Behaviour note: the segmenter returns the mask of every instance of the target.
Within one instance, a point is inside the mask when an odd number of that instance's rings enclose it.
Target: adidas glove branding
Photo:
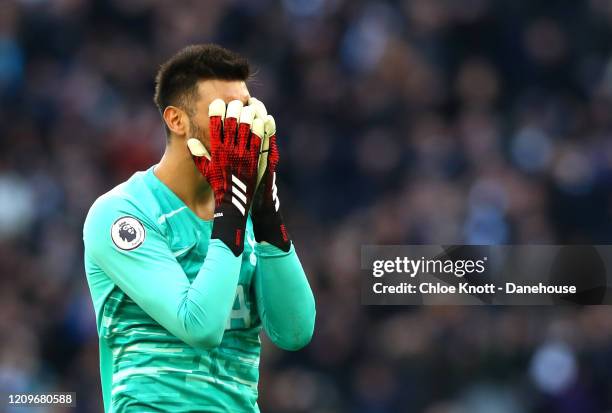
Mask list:
[[[241,213],[244,217],[246,210],[245,210],[247,203],[247,196],[246,192],[248,187],[234,175],[232,175],[232,203]]]

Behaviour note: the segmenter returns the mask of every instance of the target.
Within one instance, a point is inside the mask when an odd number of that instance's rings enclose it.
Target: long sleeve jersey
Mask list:
[[[295,350],[307,344],[313,333],[315,314],[314,298],[294,247],[286,253],[271,245],[255,243],[250,217],[247,222],[244,253],[237,257],[219,240],[210,238],[213,222],[200,219],[167,187],[158,179],[151,168],[135,174],[127,181],[100,197],[91,207],[84,225],[85,268],[94,306],[99,337],[101,378],[105,412],[182,412],[195,411],[218,412],[257,412],[258,372],[261,345],[259,335],[263,327],[273,342],[284,349]]]

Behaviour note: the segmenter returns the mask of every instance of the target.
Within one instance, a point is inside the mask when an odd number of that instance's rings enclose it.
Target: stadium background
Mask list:
[[[85,214],[96,196],[159,159],[164,143],[163,130],[152,100],[153,76],[160,63],[186,44],[214,41],[245,54],[258,71],[250,89],[278,119],[281,150],[281,191],[289,227],[318,299],[318,318],[314,340],[305,350],[292,354],[265,345],[261,373],[261,407],[263,412],[453,413],[612,412],[612,310],[607,307],[569,308],[367,308],[359,306],[359,248],[362,243],[607,243],[612,239],[610,186],[612,178],[612,2],[605,0],[513,1],[465,0],[363,1],[343,0],[225,1],[97,0],[1,0],[0,15],[0,391],[77,391],[78,412],[100,412],[97,336],[83,269],[81,230]]]

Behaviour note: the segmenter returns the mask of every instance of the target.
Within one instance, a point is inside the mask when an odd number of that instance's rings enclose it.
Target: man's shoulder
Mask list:
[[[96,199],[89,209],[85,223],[87,227],[88,222],[103,222],[109,219],[116,219],[121,215],[128,215],[144,221],[148,221],[154,224],[156,214],[158,214],[159,206],[146,181],[146,171],[134,173],[129,179],[113,188]]]

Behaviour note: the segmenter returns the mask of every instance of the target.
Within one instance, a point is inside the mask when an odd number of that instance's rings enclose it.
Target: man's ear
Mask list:
[[[174,106],[167,106],[163,112],[163,118],[167,126],[174,135],[181,136],[186,136],[189,132],[188,119],[186,113],[182,110]]]

